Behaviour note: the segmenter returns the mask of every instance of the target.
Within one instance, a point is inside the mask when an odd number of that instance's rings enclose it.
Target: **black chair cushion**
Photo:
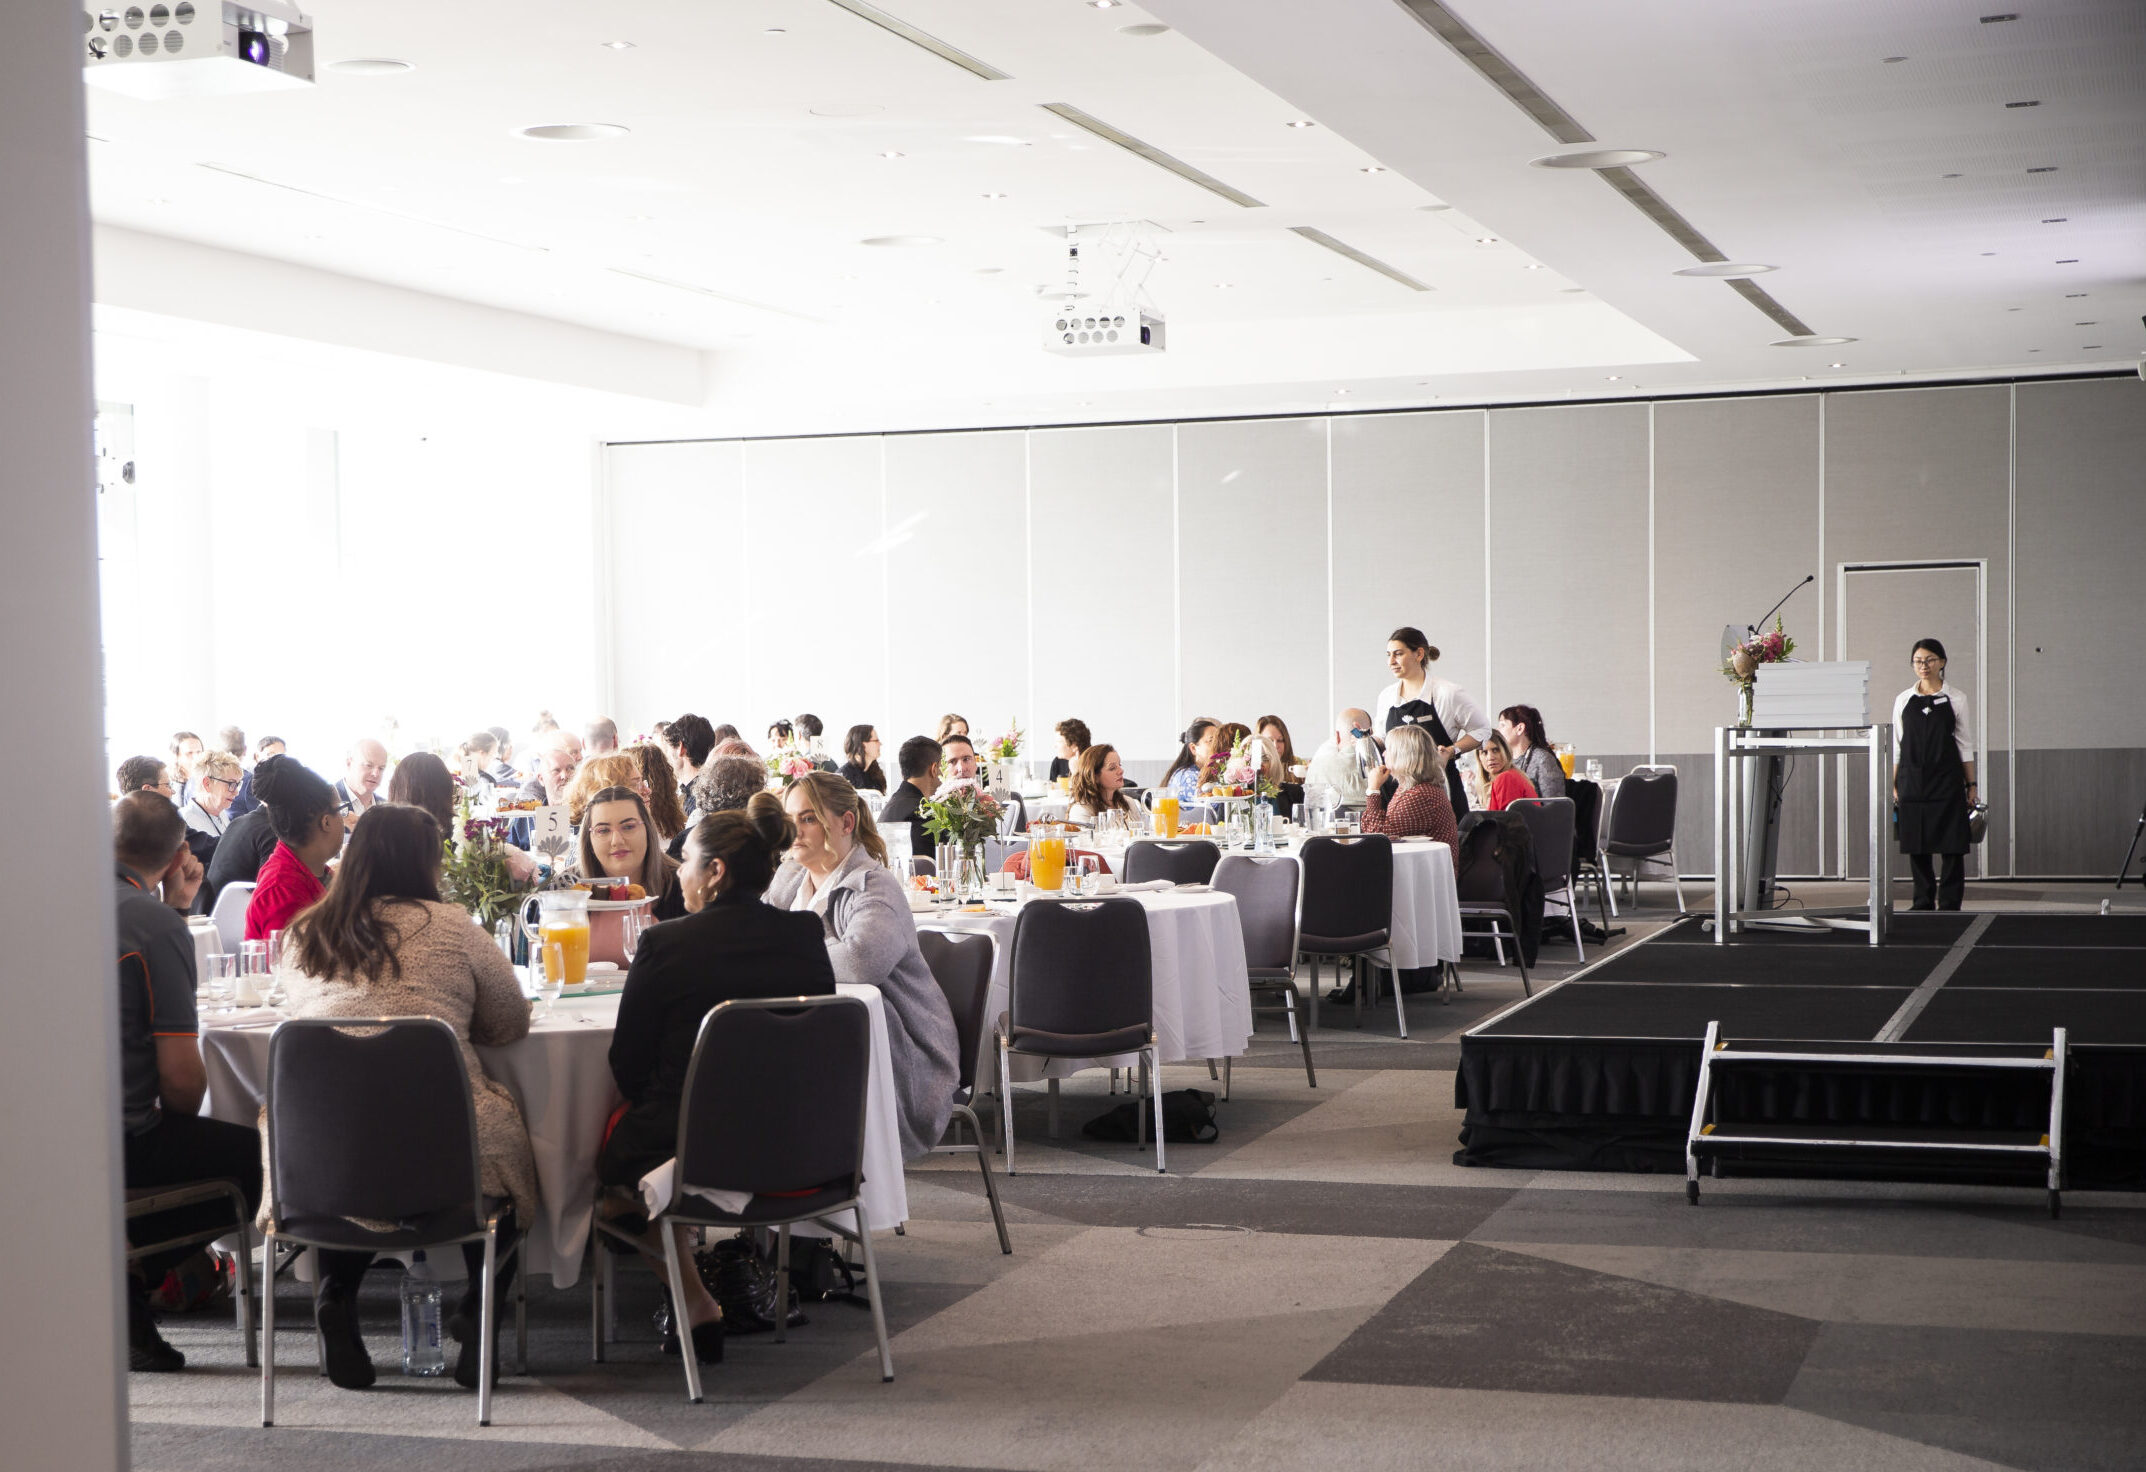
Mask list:
[[[1294,985],[1293,973],[1285,968],[1248,968],[1248,979],[1254,985]]]
[[[755,1195],[739,1213],[726,1213],[704,1198],[684,1194],[674,1197],[671,1209],[666,1215],[674,1220],[736,1226],[773,1225],[827,1214],[837,1209],[846,1208],[855,1201],[857,1193],[848,1176],[802,1195]]]
[[[1349,954],[1377,949],[1386,945],[1389,938],[1388,931],[1382,929],[1356,935],[1331,937],[1304,933],[1299,936],[1298,947],[1300,952],[1326,955]]]
[[[278,1234],[336,1248],[393,1251],[421,1247],[483,1233],[485,1225],[469,1207],[458,1207],[397,1224],[388,1230],[374,1230],[347,1218],[310,1215],[284,1216],[277,1225]]]
[[[1099,1033],[1073,1034],[1056,1033],[1014,1025],[1008,1033],[1012,1051],[1058,1057],[1089,1058],[1135,1051],[1147,1047],[1152,1029],[1146,1025],[1134,1025]]]
[[[1664,855],[1671,851],[1673,843],[1667,840],[1650,843],[1638,843],[1610,840],[1602,844],[1603,852],[1616,856],[1642,858]]]

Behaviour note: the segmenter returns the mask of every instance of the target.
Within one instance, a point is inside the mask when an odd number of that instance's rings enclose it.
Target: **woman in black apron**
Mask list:
[[[1387,642],[1387,660],[1397,680],[1379,696],[1373,711],[1374,728],[1383,734],[1405,723],[1425,728],[1444,755],[1449,796],[1456,818],[1469,810],[1466,792],[1455,757],[1476,749],[1491,731],[1491,720],[1474,698],[1451,681],[1430,678],[1427,666],[1439,658],[1439,653],[1414,626],[1396,629]]]
[[[1970,846],[1969,815],[1977,794],[1973,761],[1974,752],[1966,694],[1945,681],[1946,653],[1940,640],[1926,637],[1913,647],[1917,682],[1895,700],[1893,720],[1896,762],[1893,785],[1898,845],[1908,857],[1913,876],[1913,910],[1959,910],[1964,893],[1964,857]],[[1933,855],[1942,859],[1942,876],[1934,873]]]

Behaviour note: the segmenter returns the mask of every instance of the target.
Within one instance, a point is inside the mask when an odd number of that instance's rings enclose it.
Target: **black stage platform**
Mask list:
[[[2048,1083],[2014,1074],[1918,1072],[1886,1067],[1887,1057],[2047,1049],[2057,1026],[2067,1029],[2070,1072],[2065,1098],[2067,1179],[2071,1186],[2146,1190],[2146,916],[1896,914],[1889,944],[1873,949],[1861,933],[1756,931],[1720,947],[1694,916],[1518,1004],[1463,1035],[1455,1092],[1465,1116],[1458,1164],[1680,1173],[1706,1026],[1718,1021],[1722,1039],[1870,1056],[1867,1073],[1853,1068],[1823,1083],[1742,1071],[1722,1096],[1740,1118],[1789,1128],[1860,1123],[1940,1130],[2021,1130],[2048,1116]],[[1974,1180],[2011,1178],[1984,1165],[1893,1161],[1861,1173]]]

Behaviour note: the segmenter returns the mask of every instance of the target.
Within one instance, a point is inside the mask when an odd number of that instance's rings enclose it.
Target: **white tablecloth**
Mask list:
[[[1443,961],[1460,962],[1463,943],[1453,852],[1448,845],[1428,839],[1401,839],[1392,844],[1394,865],[1390,946],[1396,966],[1404,970],[1434,967]],[[1290,842],[1277,850],[1278,855],[1295,860],[1299,845]]]
[[[1161,1059],[1166,1062],[1244,1055],[1253,1028],[1246,960],[1235,898],[1213,891],[1132,893],[1147,912],[1151,950],[1154,1022]],[[1016,916],[1012,909],[996,908],[988,913],[944,911],[918,915],[919,927],[991,931],[998,943],[977,1078],[996,1079],[995,1043],[991,1029],[1009,1004],[1010,959]],[[1137,1054],[1092,1060],[1014,1059],[1015,1080],[1062,1076],[1090,1066],[1138,1066]]]
[[[616,996],[561,1000],[552,1015],[515,1044],[477,1049],[487,1073],[507,1086],[520,1107],[532,1142],[543,1217],[530,1228],[524,1250],[530,1272],[549,1271],[555,1286],[572,1286],[581,1270],[597,1186],[596,1159],[610,1115],[620,1102],[607,1058],[620,999]],[[887,1230],[907,1220],[907,1203],[884,1007],[877,987],[845,984],[838,991],[865,1000],[872,1019],[872,1067],[867,1104],[863,1202],[871,1229]],[[202,1040],[209,1090],[205,1111],[212,1117],[250,1125],[256,1123],[265,1086],[271,1029],[264,1026],[230,1028],[205,1017]]]

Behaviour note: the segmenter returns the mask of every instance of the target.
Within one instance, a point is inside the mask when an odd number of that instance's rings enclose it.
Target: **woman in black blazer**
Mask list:
[[[626,1103],[614,1120],[596,1162],[601,1183],[626,1195],[617,1205],[637,1211],[639,1179],[675,1156],[678,1118],[688,1069],[702,1020],[718,1004],[735,999],[834,994],[835,980],[817,914],[773,909],[760,899],[795,837],[795,828],[773,795],[761,792],[743,809],[704,816],[689,832],[677,881],[689,914],[648,929],[638,946],[625,985],[608,1061]],[[685,1313],[698,1358],[711,1364],[722,1357],[721,1311],[696,1274],[687,1273]],[[664,1272],[661,1240],[651,1229],[642,1246],[659,1275]]]

